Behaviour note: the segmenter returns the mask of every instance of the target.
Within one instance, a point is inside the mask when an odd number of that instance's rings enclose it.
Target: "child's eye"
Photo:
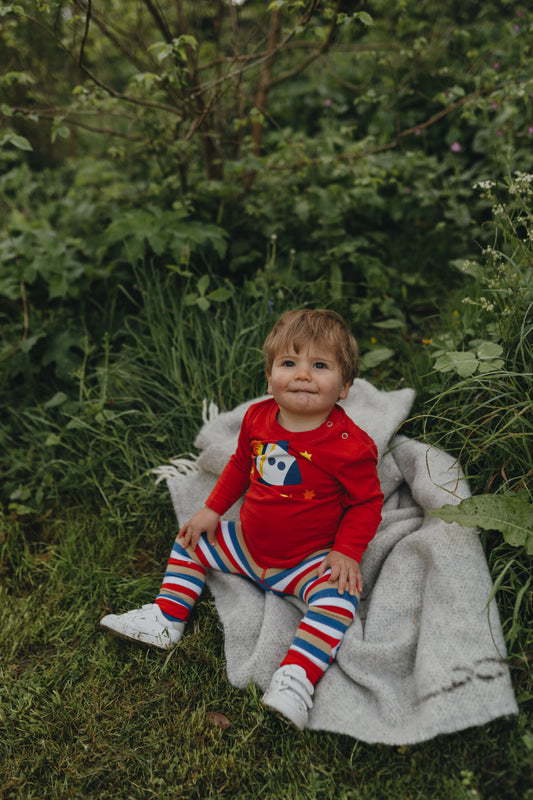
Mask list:
[[[281,366],[286,367],[294,367],[295,363],[293,360],[287,359],[282,362]]]
[[[319,369],[327,369],[327,364],[323,362],[316,362],[312,365],[316,368]]]

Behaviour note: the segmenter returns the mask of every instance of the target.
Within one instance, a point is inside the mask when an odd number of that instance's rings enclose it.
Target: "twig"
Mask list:
[[[80,46],[80,50],[79,54],[78,63],[79,67],[81,67],[83,62],[83,57],[85,45],[87,40],[89,31],[92,9],[92,0],[87,0],[87,6],[84,32]]]
[[[385,144],[368,149],[356,152],[342,153],[327,157],[331,161],[343,161],[358,160],[374,154],[391,150],[399,146],[401,140],[410,135],[417,134],[421,131],[431,126],[454,111],[476,98],[485,94],[489,94],[495,89],[493,88],[482,91],[476,91],[462,98],[457,102],[437,113],[427,120],[409,128],[398,132],[395,139]],[[320,164],[323,160],[322,156],[314,158],[307,158],[301,162],[283,165],[272,165],[268,168],[275,171],[299,168],[304,166]]]

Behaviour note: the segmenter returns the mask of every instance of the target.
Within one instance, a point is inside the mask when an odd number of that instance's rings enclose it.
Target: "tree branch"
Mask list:
[[[171,42],[173,37],[163,12],[161,9],[157,0],[144,0],[145,5],[152,16],[155,22],[165,39],[167,43]]]
[[[85,23],[85,27],[83,37],[80,45],[80,49],[78,61],[79,66],[81,67],[83,60],[84,49],[88,36],[90,24],[92,9],[92,0],[88,0],[87,5],[86,18]]]
[[[336,8],[329,28],[326,36],[323,42],[314,52],[310,54],[296,67],[277,76],[272,82],[272,87],[290,79],[304,71],[308,66],[323,55],[329,48],[333,41],[337,23],[338,15],[342,0],[338,0]]]
[[[266,107],[267,96],[272,84],[272,70],[275,59],[276,49],[276,45],[281,25],[281,11],[278,9],[272,13],[268,39],[268,50],[271,54],[263,63],[260,73],[255,99],[255,107],[262,108]],[[254,143],[254,151],[256,155],[260,155],[261,147],[263,126],[259,121],[253,121],[251,127],[252,139]]]
[[[24,117],[37,117],[42,120],[46,120],[52,122],[57,116],[61,116],[64,122],[67,124],[82,128],[92,132],[106,134],[134,142],[144,141],[144,137],[124,132],[111,128],[91,125],[78,119],[72,115],[84,113],[58,107],[51,107],[47,109],[37,109],[33,108],[29,109],[20,107],[10,107],[15,114],[19,114]],[[127,115],[122,115],[122,118],[128,119]],[[91,113],[98,114],[98,112],[86,112]]]
[[[267,49],[266,53],[261,53],[259,57],[253,56],[251,62],[248,58],[248,63],[242,67],[232,72],[227,73],[219,78],[197,86],[193,88],[191,96],[194,97],[199,93],[211,88],[214,88],[228,80],[235,78],[239,78],[246,72],[260,66],[266,61],[272,58],[276,55],[292,40],[299,29],[308,23],[312,15],[319,5],[320,0],[314,0],[310,4],[308,8],[301,16],[293,27],[277,45],[272,49]],[[232,64],[244,59],[238,56],[230,59]]]
[[[141,61],[108,25],[104,21],[100,15],[93,10],[91,13],[91,18],[108,40],[114,44],[121,53],[140,71],[145,71],[147,65]],[[76,4],[82,12],[87,14],[88,8],[89,0],[75,0]],[[30,17],[27,18],[39,24],[38,21]],[[42,27],[50,33],[49,29],[44,26],[40,26]],[[66,52],[70,52],[62,45],[61,45]]]

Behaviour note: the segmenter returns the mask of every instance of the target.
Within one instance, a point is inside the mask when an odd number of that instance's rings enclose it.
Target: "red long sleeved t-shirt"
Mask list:
[[[286,431],[277,421],[278,405],[272,398],[255,404],[248,409],[243,420],[236,450],[206,502],[207,506],[222,515],[246,492],[240,516],[244,537],[252,557],[262,567],[289,567],[297,564],[312,553],[322,549],[334,549],[359,562],[366,547],[375,534],[380,521],[383,498],[377,474],[377,450],[373,440],[349,418],[340,406],[335,406],[326,421],[316,429],[303,432]]]

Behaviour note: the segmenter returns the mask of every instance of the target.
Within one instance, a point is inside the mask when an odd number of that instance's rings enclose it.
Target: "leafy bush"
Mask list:
[[[485,182],[478,188],[492,204],[492,244],[486,247],[481,262],[466,261],[459,265],[470,278],[469,292],[448,316],[448,320],[429,345],[432,349],[438,390],[426,403],[420,416],[426,438],[458,456],[474,493],[473,498],[435,510],[433,514],[447,521],[482,527],[484,544],[499,600],[507,642],[519,675],[518,686],[526,685],[530,677],[533,583],[531,572],[533,505],[532,497],[533,453],[533,219],[531,212],[533,175],[516,172],[503,183]],[[519,690],[519,701],[531,700],[530,689]]]
[[[134,292],[134,266],[153,265],[164,276],[168,267],[194,284],[195,301],[206,306],[205,295],[225,290],[224,277],[256,297],[282,287],[305,294],[312,283],[317,303],[334,302],[367,339],[370,366],[391,360],[398,333],[428,338],[426,318],[438,313],[443,298],[464,279],[449,263],[477,255],[472,242],[487,243],[487,203],[472,192],[473,182],[501,179],[505,168],[524,169],[529,156],[528,93],[532,62],[528,11],[496,3],[435,10],[434,4],[375,3],[371,11],[348,14],[329,1],[303,11],[301,4],[275,3],[259,23],[254,5],[210,7],[184,2],[177,21],[174,3],[113,3],[103,19],[95,6],[30,1],[2,8],[0,63],[9,66],[2,79],[6,102],[0,108],[0,200],[4,212],[0,241],[0,286],[4,376],[11,386],[48,380],[51,369],[59,391],[71,384],[83,361],[83,342],[87,329],[96,340],[120,330]],[[270,29],[266,60],[263,51],[264,23]]]
[[[476,489],[486,491],[523,489],[531,493],[532,458],[531,453],[533,399],[532,394],[533,360],[533,262],[531,198],[533,194],[533,175],[515,172],[504,185],[486,181],[477,188],[493,203],[492,244],[485,248],[482,263],[467,260],[457,263],[463,272],[471,277],[470,286],[473,291],[462,298],[462,303],[451,315],[450,324],[437,334],[431,342],[435,368],[442,377],[442,390],[433,401],[427,417],[428,427],[436,422],[440,430],[445,420],[449,427],[442,444],[448,449],[453,448],[474,480]]]

